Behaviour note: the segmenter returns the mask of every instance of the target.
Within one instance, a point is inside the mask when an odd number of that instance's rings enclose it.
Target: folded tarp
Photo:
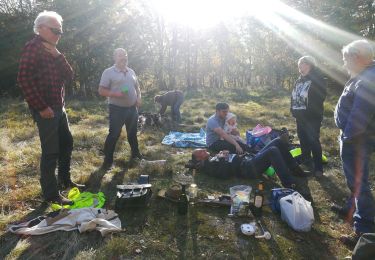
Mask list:
[[[202,148],[206,147],[206,134],[204,130],[200,128],[200,133],[190,133],[176,132],[172,131],[162,140],[162,144],[169,145],[174,147],[183,148]]]

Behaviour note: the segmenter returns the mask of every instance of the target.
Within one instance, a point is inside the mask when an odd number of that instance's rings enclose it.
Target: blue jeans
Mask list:
[[[129,144],[131,148],[131,153],[133,157],[139,155],[137,135],[138,112],[136,106],[128,107],[121,107],[114,105],[109,104],[109,133],[106,139],[104,147],[105,163],[112,164],[113,160],[113,156],[115,149],[116,144],[119,137],[121,133],[122,127],[125,125],[127,133],[127,137]]]
[[[54,109],[54,117],[46,119],[41,117],[38,111],[31,111],[34,120],[37,124],[41,145],[42,155],[41,153],[40,169],[41,173],[40,180],[43,197],[47,200],[51,200],[55,199],[59,196],[57,182],[55,174],[56,167],[58,164],[58,180],[63,184],[67,184],[71,181],[70,176],[70,168],[71,156],[73,148],[73,138],[69,128],[69,125],[67,115],[64,109]]]
[[[178,96],[176,101],[171,107],[171,109],[172,119],[178,122],[182,121],[181,120],[180,107],[182,104],[184,100],[184,98],[181,94],[181,96]]]
[[[370,189],[369,180],[369,161],[375,142],[365,137],[361,137],[349,143],[340,140],[340,153],[347,184],[354,198],[355,211],[353,215],[354,225],[354,230],[358,233],[367,233],[375,231],[375,225],[374,221],[375,213],[375,202]]]
[[[297,134],[300,141],[301,148],[302,154],[302,160],[306,160],[306,161],[311,159],[311,152],[313,156],[314,166],[314,170],[323,172],[322,157],[322,150],[320,140],[319,141],[320,136],[321,118],[317,118],[301,119],[296,119],[297,129]]]

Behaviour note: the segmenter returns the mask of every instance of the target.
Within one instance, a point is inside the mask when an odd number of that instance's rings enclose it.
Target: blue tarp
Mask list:
[[[172,131],[162,140],[162,144],[169,145],[174,147],[183,148],[202,148],[206,147],[206,134],[204,130],[200,128],[200,133],[192,133],[174,132]]]

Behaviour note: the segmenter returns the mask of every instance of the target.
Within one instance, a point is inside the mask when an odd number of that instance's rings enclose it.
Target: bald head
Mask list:
[[[128,64],[128,56],[126,50],[122,48],[119,48],[115,49],[113,54],[114,56],[114,60],[117,67],[121,69],[125,69]]]
[[[192,153],[192,160],[195,161],[204,161],[208,159],[210,155],[206,149],[202,149],[198,148],[200,149],[195,149]]]

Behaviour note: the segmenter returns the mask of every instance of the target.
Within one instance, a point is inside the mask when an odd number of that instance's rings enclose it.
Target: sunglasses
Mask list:
[[[56,28],[48,27],[53,34],[58,35],[62,35],[63,33],[64,32],[60,29]]]

